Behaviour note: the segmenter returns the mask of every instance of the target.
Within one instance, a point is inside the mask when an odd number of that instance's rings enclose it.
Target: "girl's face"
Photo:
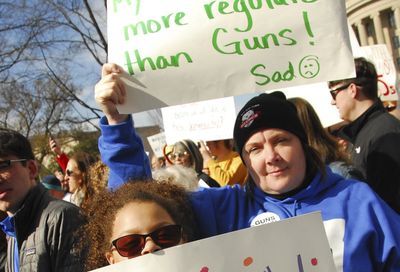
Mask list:
[[[156,251],[164,248],[184,243],[182,236],[182,228],[176,225],[176,223],[165,209],[159,205],[153,202],[130,202],[118,211],[114,221],[111,238],[109,242],[112,246],[110,251],[106,253],[106,257],[109,263],[112,264],[128,259]],[[133,234],[141,234],[138,236],[128,236]]]
[[[81,171],[79,169],[77,164],[75,160],[71,159],[70,159],[67,164],[65,178],[64,177],[65,182],[68,182],[68,186],[69,190],[70,193],[74,193],[82,186],[83,178]]]
[[[290,191],[298,187],[302,184],[305,177],[306,167],[305,155],[299,138],[293,134],[287,131],[279,129],[266,129],[255,133],[249,138],[243,148],[242,153],[243,158],[256,185],[258,187],[265,192],[271,194],[282,194]]]

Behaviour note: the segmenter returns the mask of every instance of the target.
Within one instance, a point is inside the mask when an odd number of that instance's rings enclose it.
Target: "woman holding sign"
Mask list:
[[[323,162],[318,152],[309,145],[305,131],[298,117],[294,105],[287,101],[283,93],[276,92],[271,94],[262,94],[252,99],[242,108],[237,117],[234,130],[234,139],[236,148],[248,170],[249,174],[245,187],[237,186],[215,189],[203,189],[192,194],[191,201],[201,236],[207,237],[317,211],[321,211],[332,253],[338,271],[400,271],[400,237],[398,229],[400,222],[400,216],[389,207],[364,183],[346,179],[333,173]],[[125,172],[131,173],[149,166],[143,165],[143,147],[138,148],[139,142],[129,143],[129,139],[136,137],[132,125],[132,119],[126,115],[119,114],[116,105],[124,102],[125,92],[118,76],[120,67],[107,63],[103,68],[103,76],[95,90],[97,102],[107,116],[101,119],[103,135],[99,140],[100,151],[105,162],[119,179],[111,183],[113,188],[127,179]],[[127,169],[122,169],[114,162],[123,162]],[[128,129],[131,134],[128,138],[121,137]]]

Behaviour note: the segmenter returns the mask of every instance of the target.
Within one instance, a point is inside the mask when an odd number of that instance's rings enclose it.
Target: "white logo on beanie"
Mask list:
[[[242,122],[240,128],[246,128],[250,126],[253,122],[259,115],[259,113],[255,112],[251,109],[249,110],[243,114],[242,118]]]

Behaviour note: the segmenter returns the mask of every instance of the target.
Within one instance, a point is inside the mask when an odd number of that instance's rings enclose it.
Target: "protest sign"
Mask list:
[[[272,223],[253,227],[201,240],[185,244],[122,262],[96,270],[98,272],[114,272],[119,271],[152,272],[156,271],[171,272],[212,272],[231,271],[264,272],[292,271],[301,272],[312,271],[316,272],[321,271],[325,272],[336,271],[320,212],[295,217]]]
[[[166,144],[165,132],[162,132],[148,137],[147,138],[149,143],[155,156],[159,158],[162,157],[163,157],[163,149]]]
[[[378,76],[378,87],[380,99],[383,101],[398,101],[398,94],[396,90],[396,69],[392,57],[387,48],[385,44],[379,44],[381,45],[362,46],[354,53],[356,57],[364,57],[368,60],[374,63]]]
[[[354,77],[354,67],[348,32],[344,0],[300,0],[296,1],[278,0],[234,0],[230,1],[218,0],[176,0],[172,1],[150,0],[108,0],[108,17],[107,21],[109,46],[108,61],[118,64],[126,70],[123,81],[128,85],[127,102],[118,108],[121,113],[137,112],[152,108],[262,91],[303,84],[308,84],[350,77]]]
[[[185,139],[190,139],[194,141],[202,140],[206,141],[210,140],[229,139],[233,137],[233,128],[236,117],[234,98],[232,97],[226,97],[228,98],[223,98],[186,104],[177,106],[166,107],[161,109],[162,113],[167,144],[172,144],[177,141]]]
[[[167,143],[171,144],[177,141],[185,139],[190,139],[196,141],[202,140],[206,141],[211,140],[229,139],[233,137],[233,131],[236,115],[248,100],[259,94],[253,93],[244,95],[226,98],[210,100],[162,108],[163,121]],[[287,98],[296,97],[300,97],[305,99],[313,106],[319,117],[323,126],[327,127],[342,121],[335,106],[331,105],[331,98],[327,83],[318,83],[314,84],[278,89],[285,94]]]
[[[280,91],[284,92],[287,98],[298,97],[305,99],[312,105],[316,112],[323,126],[326,127],[336,124],[342,121],[342,120],[336,107],[331,104],[332,98],[329,92],[329,89],[327,83],[317,83],[315,84],[305,85],[282,89]]]

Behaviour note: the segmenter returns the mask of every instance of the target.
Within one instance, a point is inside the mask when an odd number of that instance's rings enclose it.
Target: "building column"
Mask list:
[[[382,28],[382,24],[380,14],[378,11],[377,13],[371,16],[371,17],[373,21],[375,32],[378,45],[379,44],[383,44],[385,43]]]
[[[366,27],[362,21],[361,20],[357,22],[356,21],[355,25],[357,28],[360,40],[360,45],[363,46],[367,46],[368,44]]]
[[[395,22],[396,26],[395,33],[398,35],[400,35],[400,6],[398,7],[393,7],[392,9],[394,13]]]

